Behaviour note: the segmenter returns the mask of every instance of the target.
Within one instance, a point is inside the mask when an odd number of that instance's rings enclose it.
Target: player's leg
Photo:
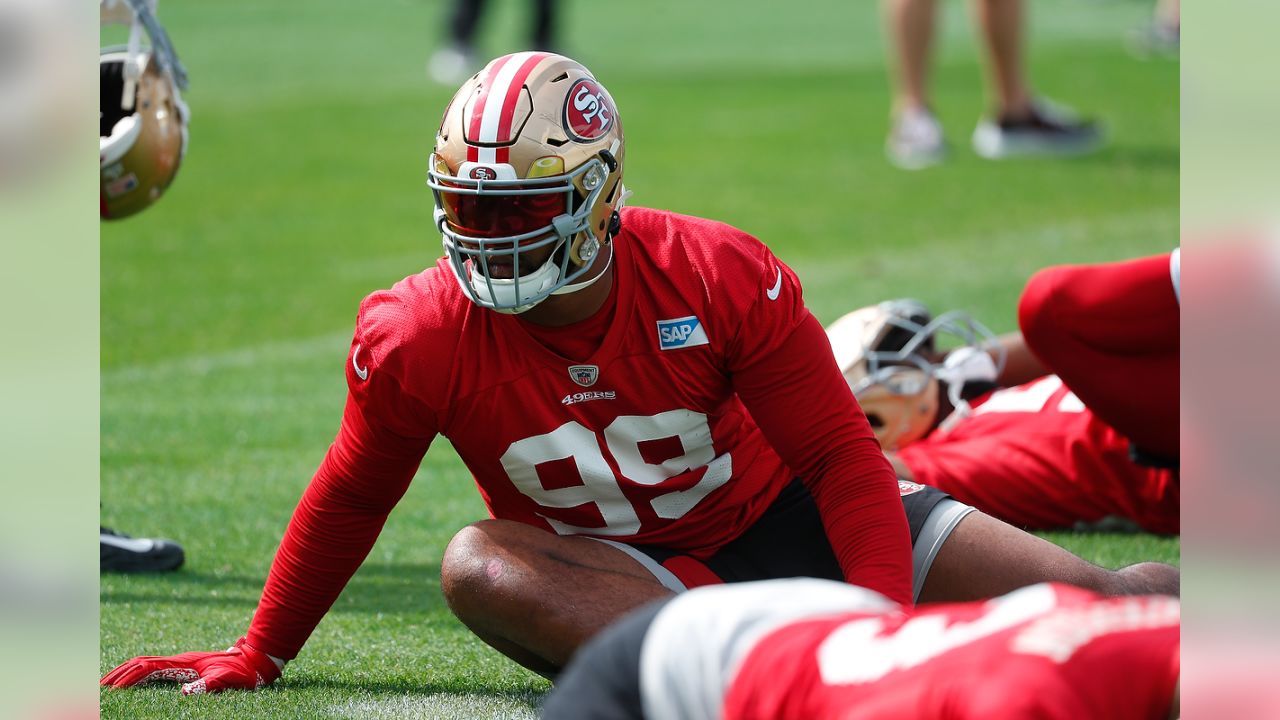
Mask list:
[[[476,69],[475,42],[478,26],[485,9],[486,0],[454,0],[449,11],[447,22],[448,32],[447,42],[433,53],[428,62],[428,71],[433,80],[443,85],[454,86]]]
[[[444,554],[441,572],[442,590],[453,613],[485,642],[530,670],[550,677],[566,664],[575,650],[597,631],[635,607],[672,593],[641,562],[619,548],[587,538],[559,536],[518,522],[487,519],[464,528],[452,539]]]
[[[486,0],[455,0],[450,17],[450,39],[456,47],[469,49],[473,48],[479,22],[485,9]]]
[[[964,601],[993,597],[1027,585],[1049,581],[1062,582],[1109,595],[1148,594],[1179,594],[1180,574],[1177,568],[1159,563],[1142,563],[1115,570],[1099,567],[1046,540],[1025,532],[980,512],[972,510],[958,522],[937,551],[926,576],[919,602]]]
[[[1100,143],[1102,136],[1098,123],[1076,118],[1073,113],[1058,109],[1046,101],[1034,99],[1027,77],[1023,48],[1025,33],[1023,0],[976,0],[975,9],[978,23],[983,32],[990,83],[996,101],[996,111],[993,116],[980,122],[972,138],[974,150],[983,158],[998,159],[1022,155],[1077,154],[1093,151]]]
[[[453,612],[484,641],[526,667],[547,676],[555,675],[582,642],[625,612],[648,601],[701,585],[795,576],[842,579],[840,567],[829,544],[815,502],[799,479],[788,484],[750,528],[711,556],[701,560],[665,548],[631,545],[580,537],[561,537],[531,526],[508,521],[485,520],[462,529],[449,544],[442,563],[442,589]],[[918,492],[906,507],[914,529],[936,499],[922,501]]]
[[[941,126],[929,105],[928,85],[937,11],[936,0],[883,0],[883,9],[889,38],[890,64],[892,71],[893,100],[891,109],[892,127],[886,145],[888,156],[898,166],[907,169],[920,169],[939,162],[944,158],[946,147]]]
[[[1031,111],[1031,94],[1024,74],[1023,47],[1024,27],[1023,0],[977,0],[974,4],[975,13],[982,32],[987,53],[989,80],[997,104],[998,116],[1003,117],[1023,117]]]
[[[913,110],[927,110],[929,105],[927,91],[930,58],[933,44],[936,13],[936,0],[884,0],[884,11],[894,55],[891,65],[896,68],[894,83],[894,111],[898,113]]]
[[[1030,279],[1019,303],[1019,322],[1028,347],[1069,386],[1087,407],[1144,451],[1175,459],[1179,453],[1179,306],[1170,274],[1169,254],[1135,260],[1095,265],[1053,267],[1040,271]]]

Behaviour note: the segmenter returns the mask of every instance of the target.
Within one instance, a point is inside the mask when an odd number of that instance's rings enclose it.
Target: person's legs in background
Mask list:
[[[1025,22],[1023,0],[975,0],[975,16],[985,47],[989,82],[995,101],[995,115],[980,122],[973,136],[973,148],[983,158],[996,159],[1025,155],[1068,155],[1089,152],[1099,147],[1103,135],[1097,123],[1076,118],[1073,113],[1034,96],[1026,77],[1024,51]],[[937,0],[884,0],[885,21],[890,40],[893,92],[892,122],[885,150],[891,162],[904,169],[920,169],[942,162],[947,152],[942,128],[931,107],[928,85],[937,14]]]
[[[486,0],[454,0],[450,12],[448,24],[449,36],[447,44],[436,51],[431,57],[428,64],[428,73],[433,80],[443,85],[456,85],[473,70],[476,62],[474,42],[479,22],[486,5]]]

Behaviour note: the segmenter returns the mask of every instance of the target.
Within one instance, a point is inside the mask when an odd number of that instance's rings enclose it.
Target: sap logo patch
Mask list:
[[[660,349],[666,350],[691,347],[708,344],[708,339],[705,331],[696,315],[687,317],[657,321],[657,326]]]

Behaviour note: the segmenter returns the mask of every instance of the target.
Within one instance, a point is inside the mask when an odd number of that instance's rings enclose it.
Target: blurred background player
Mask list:
[[[1026,77],[1024,56],[1024,16],[1022,0],[974,0],[976,17],[986,50],[989,83],[996,104],[992,115],[979,121],[971,140],[975,152],[986,159],[999,159],[1024,155],[1067,155],[1091,152],[1102,143],[1102,131],[1095,121],[1078,119],[1073,113],[1035,96]],[[937,12],[937,0],[883,0],[891,50],[893,97],[891,129],[885,148],[890,161],[903,169],[920,169],[942,162],[947,152],[946,140],[929,98],[928,83]]]
[[[100,0],[101,24],[123,24],[129,26],[128,44],[100,49],[100,217],[110,221],[136,214],[157,201],[175,177],[186,149],[189,112],[179,92],[186,87],[186,74],[164,30],[155,17],[155,0]],[[147,572],[176,570],[186,559],[182,547],[171,539],[135,538],[100,525],[100,571]]]
[[[1017,332],[998,339],[968,315],[954,310],[933,318],[923,303],[896,299],[849,313],[827,328],[836,359],[901,479],[935,487],[1010,524],[1031,529],[1067,528],[1106,521],[1159,533],[1179,533],[1179,483],[1175,471],[1134,463],[1128,439],[1111,427],[1034,357]],[[1116,386],[1117,402],[1134,399],[1139,391]],[[958,347],[942,348],[950,340],[960,342]]]
[[[435,52],[428,61],[428,73],[435,82],[448,86],[456,85],[478,69],[476,46],[476,38],[480,21],[488,4],[488,0],[453,0],[448,21],[449,35],[446,45]],[[557,0],[531,0],[529,23],[529,49],[538,51],[557,52]]]
[[[1180,605],[1176,599],[1157,595],[1107,599],[1066,585],[1039,583],[991,600],[907,608],[863,588],[814,579],[790,579],[703,588],[642,608],[602,633],[576,656],[545,703],[542,717],[560,720],[737,720],[743,718],[814,720],[856,717],[862,720],[977,720],[1026,719],[1161,720],[1177,716],[1180,667]]]

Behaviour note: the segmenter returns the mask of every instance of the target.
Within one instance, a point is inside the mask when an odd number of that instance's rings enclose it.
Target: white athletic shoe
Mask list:
[[[942,128],[936,117],[927,110],[909,110],[898,115],[895,119],[886,143],[886,154],[891,163],[903,170],[919,170],[938,164],[946,158],[947,150]]]
[[[433,53],[428,62],[427,68],[428,74],[432,80],[441,85],[452,87],[458,85],[474,71],[475,59],[470,51],[455,46],[446,46]]]
[[[988,118],[980,121],[972,136],[973,149],[981,157],[993,160],[1016,157],[1053,155],[1062,156],[1087,154],[1099,148],[1105,138],[1102,129],[1097,121],[1079,119],[1072,111],[1038,99],[1032,106],[1031,114],[1025,118],[992,120]]]

